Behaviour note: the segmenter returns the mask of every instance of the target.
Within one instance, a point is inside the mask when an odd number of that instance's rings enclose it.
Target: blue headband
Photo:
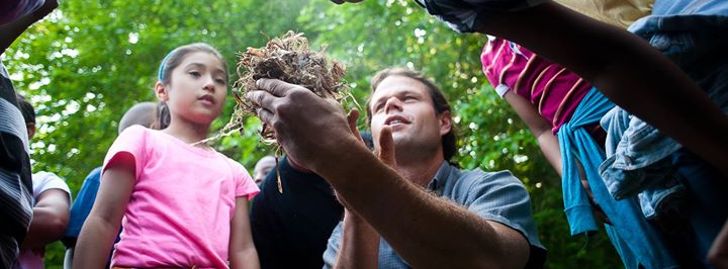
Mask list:
[[[158,80],[162,82],[165,74],[164,70],[167,64],[167,62],[171,56],[175,51],[176,50],[172,50],[164,57],[160,64],[158,72]]]

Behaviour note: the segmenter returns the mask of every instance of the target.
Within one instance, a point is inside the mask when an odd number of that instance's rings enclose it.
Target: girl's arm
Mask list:
[[[118,233],[122,217],[124,213],[135,182],[135,169],[134,158],[130,153],[121,152],[107,164],[106,169],[103,173],[98,195],[91,211],[81,231],[75,250],[73,261],[73,268],[103,268],[106,264],[114,241]]]
[[[558,174],[561,175],[562,167],[560,151],[557,137],[552,132],[552,125],[543,118],[532,104],[522,97],[516,94],[512,91],[508,91],[504,96],[504,98],[511,106],[517,114],[526,124],[537,139],[542,152]]]
[[[337,260],[334,268],[377,268],[378,264],[378,256],[380,237],[376,230],[362,218],[347,209],[344,217],[341,246],[338,252]]]
[[[490,14],[487,20],[477,28],[478,32],[489,33],[515,42],[542,56],[562,65],[590,82],[616,104],[656,127],[728,175],[728,123],[728,119],[698,86],[677,66],[642,39],[624,30],[596,21],[553,2],[546,3],[517,12]]]
[[[252,236],[248,214],[248,201],[246,197],[240,197],[236,199],[235,214],[231,223],[231,227],[229,253],[230,265],[232,269],[249,268],[260,268],[260,266],[257,252],[253,243]]]

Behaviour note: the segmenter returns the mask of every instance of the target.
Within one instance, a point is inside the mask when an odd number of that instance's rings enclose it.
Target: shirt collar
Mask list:
[[[443,188],[445,183],[450,176],[452,167],[447,161],[443,161],[443,162],[437,172],[433,178],[427,186],[427,190],[433,191],[439,195],[441,194]]]

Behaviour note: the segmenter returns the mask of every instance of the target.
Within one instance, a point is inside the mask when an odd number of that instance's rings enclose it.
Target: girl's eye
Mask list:
[[[196,78],[198,78],[202,75],[199,72],[195,71],[192,71],[188,72],[190,75]]]
[[[216,79],[215,82],[222,85],[226,85],[226,81],[223,79]]]

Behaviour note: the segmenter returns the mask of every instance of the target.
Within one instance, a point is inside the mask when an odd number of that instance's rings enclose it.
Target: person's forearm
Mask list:
[[[118,232],[119,227],[108,222],[101,218],[93,216],[89,216],[86,221],[79,236],[74,253],[73,262],[73,268],[103,268],[106,264],[108,260],[108,255],[110,252],[115,238]]]
[[[485,24],[480,26],[479,31],[494,34],[521,44],[536,53],[562,65],[586,79],[616,104],[656,127],[662,132],[672,137],[726,174],[728,174],[728,128],[728,119],[698,86],[672,62],[640,38],[621,29],[604,24],[575,13],[554,3],[549,2],[523,11],[494,16]]]
[[[516,256],[507,254],[509,250],[503,249],[499,236],[488,222],[460,207],[429,194],[419,187],[403,179],[393,170],[382,163],[370,152],[352,138],[351,142],[342,142],[337,153],[332,158],[337,160],[337,165],[333,166],[323,161],[313,165],[313,170],[329,181],[346,203],[376,229],[383,238],[414,268],[466,268],[517,267],[518,262],[508,258]],[[325,157],[320,160],[331,160]]]
[[[230,263],[231,269],[255,269],[260,268],[260,265],[258,256],[257,251],[252,244],[247,247],[237,251],[235,253],[231,253]]]
[[[548,132],[544,132],[537,136],[537,140],[539,144],[541,150],[544,155],[548,161],[559,175],[559,177],[562,173],[562,163],[560,151],[557,137],[549,131]]]
[[[24,249],[31,249],[42,248],[54,241],[58,240],[62,237],[68,222],[68,214],[60,214],[51,208],[39,207],[35,207],[33,210],[33,218],[27,236],[23,242],[22,247]]]
[[[231,268],[236,269],[240,269],[244,268],[249,269],[255,269],[260,268],[260,263],[256,248],[253,242],[249,218],[248,217],[248,200],[244,197],[238,197],[236,200],[235,213],[231,222],[231,231],[229,245],[229,259]]]
[[[378,254],[380,238],[376,230],[363,219],[347,210],[344,219],[341,246],[339,250],[335,268],[378,268]]]
[[[540,114],[536,107],[524,98],[514,93],[513,90],[509,90],[503,97],[509,103],[516,113],[523,121],[527,125],[531,132],[536,138],[543,154],[558,174],[561,175],[561,156],[557,137],[553,134],[552,130],[553,126],[546,120]]]

